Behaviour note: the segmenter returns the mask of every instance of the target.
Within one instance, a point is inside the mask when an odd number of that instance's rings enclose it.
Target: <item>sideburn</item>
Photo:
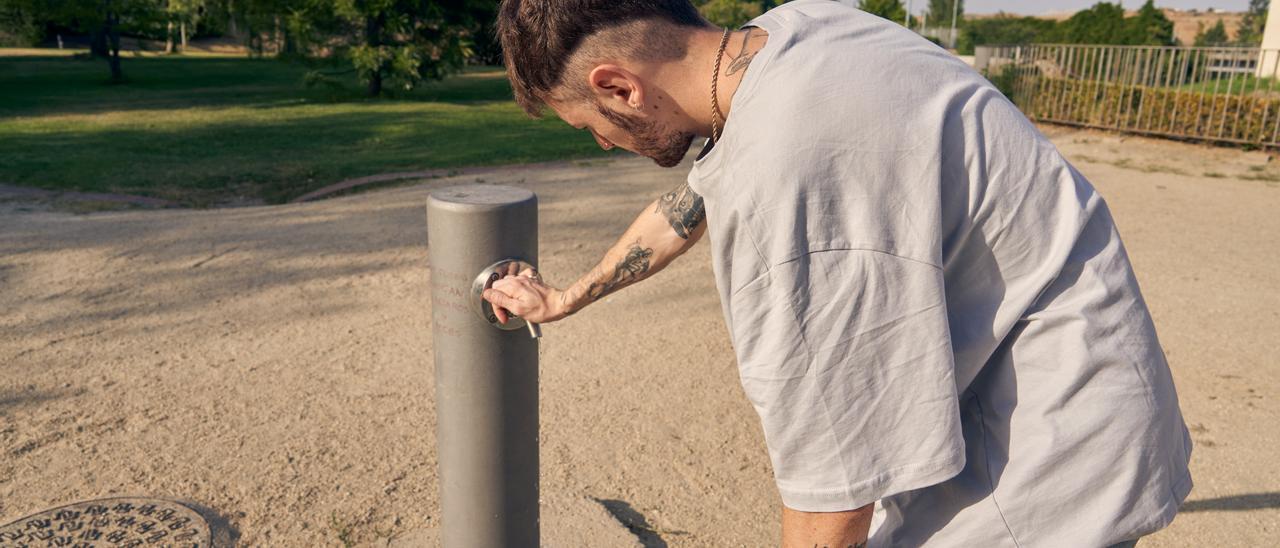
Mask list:
[[[661,167],[674,167],[682,161],[694,139],[694,135],[675,132],[664,132],[662,127],[655,121],[646,120],[639,116],[615,112],[594,101],[595,109],[608,121],[632,136],[636,144],[636,152],[652,159]]]

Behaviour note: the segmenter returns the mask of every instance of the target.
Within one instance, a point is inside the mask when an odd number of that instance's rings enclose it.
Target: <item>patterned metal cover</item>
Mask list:
[[[34,514],[0,526],[0,548],[38,547],[119,548],[158,547],[205,548],[211,545],[211,532],[205,519],[193,509],[180,503],[168,500],[126,497],[85,501],[59,507]]]

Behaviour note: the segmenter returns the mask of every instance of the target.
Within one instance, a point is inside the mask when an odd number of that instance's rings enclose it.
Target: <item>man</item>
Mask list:
[[[833,1],[802,0],[779,6],[735,32],[709,26],[686,0],[504,0],[497,23],[516,100],[533,116],[546,106],[574,127],[589,131],[603,148],[624,147],[668,167],[678,164],[696,136],[709,137],[685,184],[650,203],[594,270],[563,291],[526,276],[506,277],[484,294],[493,304],[530,321],[550,323],[658,271],[710,231],[714,270],[745,393],[759,412],[783,505],[783,546],[862,546],[867,540],[873,504],[880,500],[886,517],[869,544],[880,546],[1124,546],[1169,524],[1191,487],[1188,465],[1190,446],[1167,364],[1108,209],[1092,187],[998,91],[954,57],[901,27]]]

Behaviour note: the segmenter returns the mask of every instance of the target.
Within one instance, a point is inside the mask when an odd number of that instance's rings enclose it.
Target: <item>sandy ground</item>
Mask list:
[[[426,233],[423,204],[431,189],[475,181],[523,186],[538,192],[542,206],[542,272],[553,283],[564,284],[591,266],[645,203],[682,181],[684,170],[660,170],[644,159],[622,159],[505,169],[306,204],[202,211],[168,210],[70,214],[27,203],[0,204],[0,523],[72,501],[115,495],[161,496],[196,501],[228,523],[220,535],[244,546],[432,545],[438,516]],[[544,542],[547,546],[767,546],[779,529],[778,504],[756,416],[742,394],[713,284],[707,247],[704,243],[650,281],[615,295],[544,331],[541,388]],[[1147,546],[1259,546],[1280,538],[1280,469],[1276,465],[1280,386],[1280,169],[1261,154],[1049,127],[1052,137],[1103,192],[1115,213],[1166,347],[1193,438],[1196,488],[1174,526],[1144,542]]]

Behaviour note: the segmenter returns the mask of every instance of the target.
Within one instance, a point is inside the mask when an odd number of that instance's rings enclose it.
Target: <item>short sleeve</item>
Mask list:
[[[781,497],[785,506],[798,511],[827,512],[856,509],[881,498],[946,481],[964,468],[964,443],[961,431],[942,275],[939,267],[875,251],[842,249],[812,252],[775,266],[731,295],[732,333],[744,390],[760,416]]]

